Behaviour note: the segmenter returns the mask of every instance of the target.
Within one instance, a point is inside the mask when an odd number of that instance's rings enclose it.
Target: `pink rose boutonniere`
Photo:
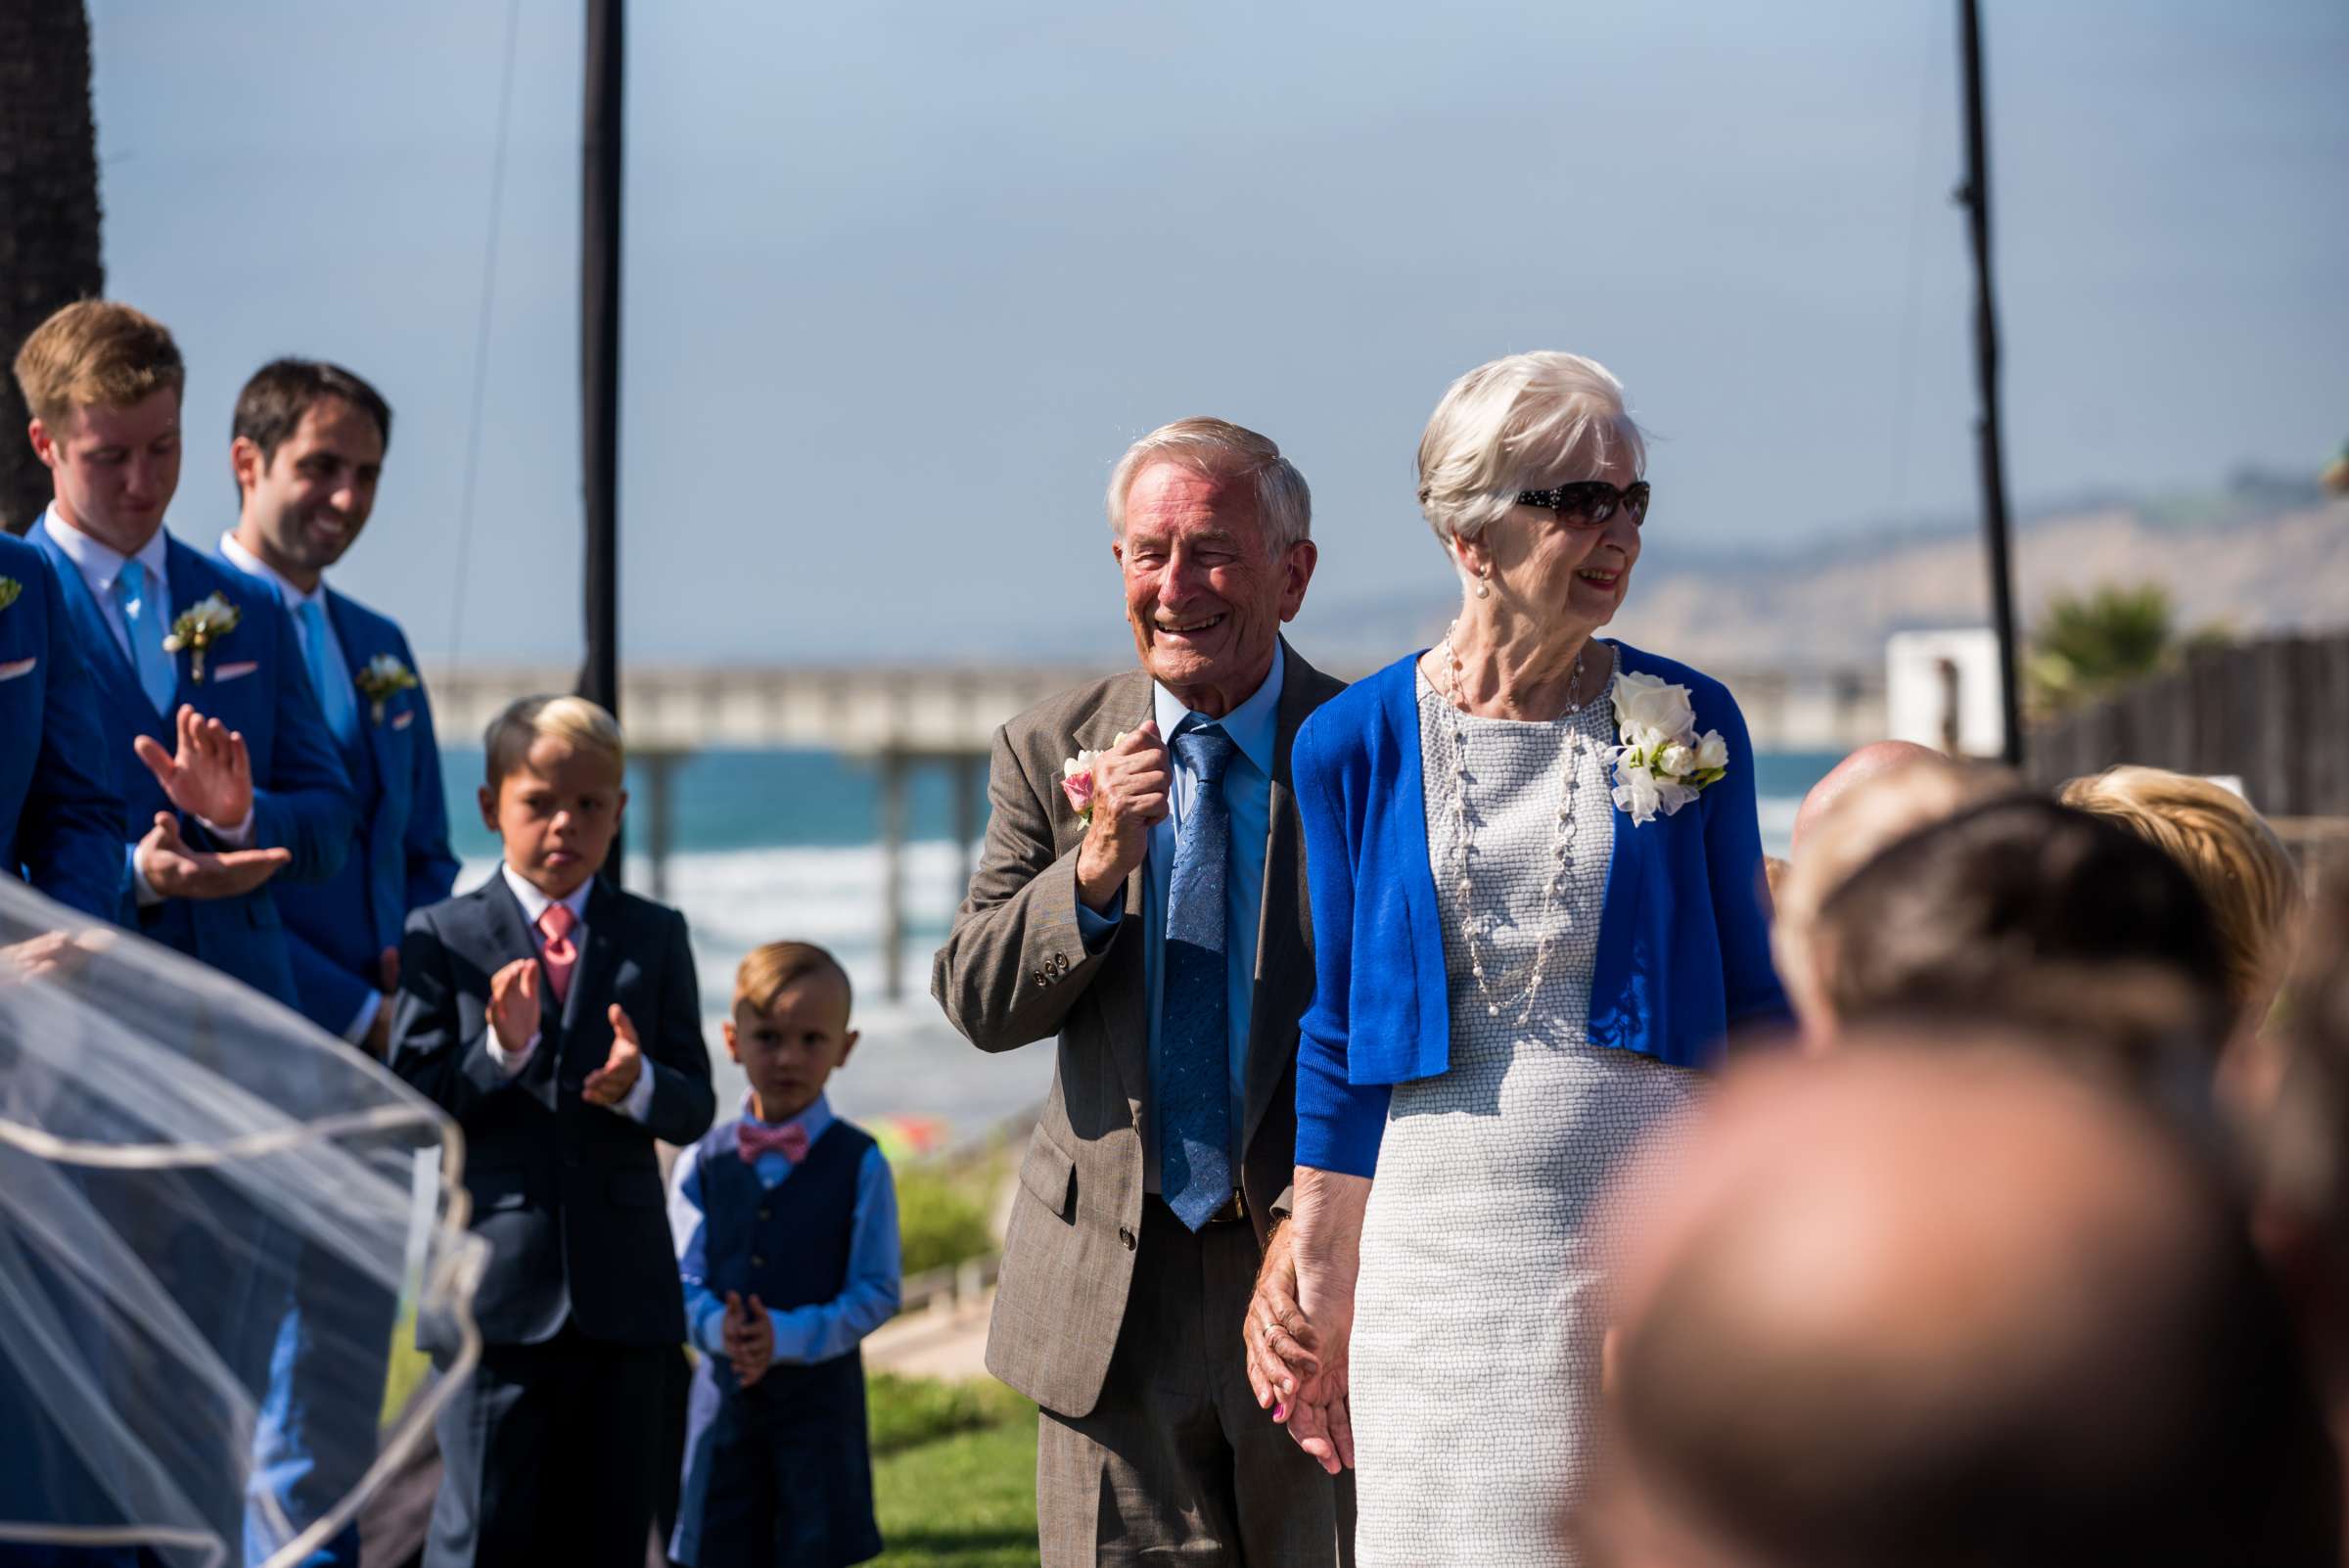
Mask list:
[[[1080,750],[1075,756],[1064,761],[1061,787],[1074,812],[1080,820],[1089,825],[1095,801],[1094,763],[1100,753],[1095,751]],[[1112,739],[1112,747],[1126,739],[1126,732],[1121,732]]]

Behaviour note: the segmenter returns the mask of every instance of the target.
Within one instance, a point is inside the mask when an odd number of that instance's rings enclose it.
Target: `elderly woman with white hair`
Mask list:
[[[1581,1502],[1591,1464],[1604,1319],[1596,1205],[1635,1144],[1690,1108],[1731,1027],[1786,1016],[1771,961],[1750,742],[1723,685],[1689,668],[1596,636],[1625,599],[1649,505],[1642,440],[1615,378],[1589,358],[1544,351],[1504,357],[1462,376],[1439,403],[1419,446],[1419,503],[1463,582],[1461,611],[1437,648],[1402,660],[1331,700],[1299,732],[1292,768],[1307,846],[1318,990],[1301,1030],[1294,1230],[1301,1325],[1252,1308],[1251,1336],[1283,1358],[1296,1389],[1279,1413],[1326,1468],[1357,1464],[1361,1565],[1570,1562],[1561,1521]]]

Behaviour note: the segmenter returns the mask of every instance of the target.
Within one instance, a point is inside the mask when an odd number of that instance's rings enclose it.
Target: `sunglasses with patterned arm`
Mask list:
[[[1517,503],[1552,510],[1560,526],[1579,529],[1591,529],[1606,525],[1620,505],[1636,527],[1643,523],[1650,499],[1650,484],[1642,480],[1622,488],[1606,482],[1592,480],[1565,484],[1548,489],[1520,491],[1516,498]]]

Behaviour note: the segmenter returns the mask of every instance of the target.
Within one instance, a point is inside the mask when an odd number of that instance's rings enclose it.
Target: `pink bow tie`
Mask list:
[[[795,1166],[805,1160],[809,1148],[809,1139],[804,1126],[796,1122],[782,1127],[769,1127],[759,1124],[746,1117],[737,1124],[738,1152],[745,1163],[755,1164],[763,1153],[779,1153]]]

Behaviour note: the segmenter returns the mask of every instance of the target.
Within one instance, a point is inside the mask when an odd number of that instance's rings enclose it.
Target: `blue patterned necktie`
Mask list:
[[[1229,861],[1229,813],[1221,783],[1237,747],[1219,727],[1207,726],[1180,731],[1174,740],[1174,752],[1196,780],[1189,808],[1177,833],[1166,916],[1159,1095],[1162,1192],[1179,1219],[1194,1231],[1226,1203],[1232,1189],[1229,1144],[1227,947],[1225,899]]]
[[[114,581],[113,591],[120,611],[140,685],[159,715],[170,715],[177,674],[170,655],[162,648],[163,632],[148,584],[146,568],[136,560],[125,561]]]
[[[331,635],[322,606],[316,599],[303,600],[297,612],[302,623],[305,658],[308,672],[332,732],[346,749],[353,743],[357,728],[356,701],[351,687],[339,677],[332,656]]]

